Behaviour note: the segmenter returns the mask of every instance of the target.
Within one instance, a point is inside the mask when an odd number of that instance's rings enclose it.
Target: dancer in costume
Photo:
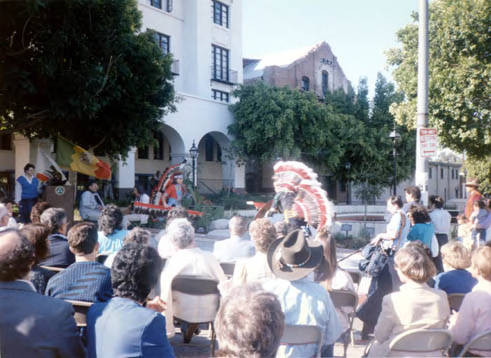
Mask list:
[[[293,161],[281,161],[275,164],[273,180],[276,193],[269,214],[277,212],[282,213],[285,221],[290,225],[289,230],[302,227],[306,227],[308,232],[308,227],[318,228],[331,225],[333,216],[332,203],[328,200],[326,192],[322,189],[320,184],[317,179],[317,174],[310,168],[301,162]]]

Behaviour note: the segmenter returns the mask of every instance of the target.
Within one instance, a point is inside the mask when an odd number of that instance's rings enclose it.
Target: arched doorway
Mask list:
[[[220,132],[213,131],[206,134],[201,138],[198,144],[199,155],[197,161],[197,183],[199,191],[203,193],[217,193],[223,190],[231,190],[234,186],[234,162],[230,154],[230,141],[226,135]]]

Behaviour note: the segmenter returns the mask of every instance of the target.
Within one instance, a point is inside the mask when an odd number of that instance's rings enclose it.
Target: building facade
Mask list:
[[[327,42],[323,41],[312,46],[268,55],[261,59],[244,59],[244,83],[252,83],[256,81],[262,81],[268,85],[280,87],[286,86],[292,89],[314,92],[319,99],[323,99],[328,91],[342,90],[347,92],[351,85]],[[246,169],[246,187],[248,191],[272,191],[273,187],[271,178],[273,174],[272,163],[258,166],[250,162]],[[336,200],[343,200],[346,196],[346,185],[323,173],[319,173],[319,178],[329,192],[330,197]]]
[[[177,101],[176,112],[164,114],[160,130],[154,133],[155,142],[146,147],[132,149],[125,160],[116,163],[113,175],[115,186],[123,196],[134,187],[136,181],[148,186],[149,178],[158,171],[162,172],[169,166],[184,161],[191,163],[189,149],[195,144],[199,151],[195,167],[195,180],[200,190],[205,192],[218,191],[224,188],[245,188],[244,176],[245,168],[237,166],[228,153],[230,141],[227,128],[234,120],[227,106],[233,101],[232,90],[243,80],[242,61],[242,0],[138,0],[138,7],[142,14],[142,31],[149,29],[155,32],[155,39],[164,54],[171,54],[173,59],[172,70]],[[0,148],[0,180],[9,180],[21,174],[23,166],[28,162],[36,163],[40,146],[46,146],[45,152],[51,152],[54,148],[44,141],[30,141],[19,135],[15,135],[11,147]]]

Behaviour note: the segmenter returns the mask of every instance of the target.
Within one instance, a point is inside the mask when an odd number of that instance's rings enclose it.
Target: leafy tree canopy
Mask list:
[[[366,79],[361,81],[356,94],[351,88],[347,93],[339,90],[327,94],[324,102],[320,102],[313,93],[283,88],[271,87],[261,82],[243,86],[234,93],[240,100],[230,107],[235,119],[234,123],[229,126],[229,131],[234,137],[232,148],[239,157],[245,159],[273,160],[279,157],[289,159],[303,160],[316,167],[322,173],[328,171],[341,179],[371,185],[386,186],[391,184],[393,176],[392,163],[392,143],[388,135],[393,128],[393,118],[389,111],[390,104],[401,99],[401,95],[395,92],[393,85],[388,82],[380,75],[377,83],[375,117],[370,114]],[[414,132],[401,127],[397,129],[403,138],[397,143],[398,157],[398,171],[397,180],[401,181],[409,176],[414,166],[414,161],[406,158],[414,156]],[[345,166],[349,161],[350,167]]]
[[[174,95],[170,65],[172,60],[170,56],[164,56],[154,40],[154,34],[149,31],[140,33],[141,15],[134,0],[24,0],[0,2],[0,127],[2,131],[19,132],[30,137],[53,137],[59,134],[85,147],[98,147],[97,150],[111,156],[126,154],[130,147],[143,145],[152,140],[152,131],[158,128],[161,116],[168,110],[174,110]]]
[[[442,145],[461,152],[466,151],[471,157],[485,159],[491,152],[491,131],[489,83],[491,71],[489,51],[490,45],[489,30],[491,26],[491,3],[487,0],[436,0],[430,3],[429,14],[429,30],[430,48],[429,71],[429,125],[437,128]],[[391,110],[399,123],[414,129],[416,116],[417,84],[417,66],[418,28],[413,22],[397,32],[397,38],[403,47],[389,50],[387,54],[389,65],[394,66],[394,78],[399,88],[404,92],[405,100],[392,106]],[[415,22],[417,17],[413,15]]]
[[[394,119],[389,109],[392,103],[397,103],[402,99],[402,95],[395,91],[394,85],[388,82],[382,75],[378,73],[372,107],[369,112],[368,90],[366,80],[362,78],[359,83],[356,96],[339,90],[326,96],[326,103],[333,106],[338,111],[342,111],[347,118],[343,123],[341,135],[344,151],[341,161],[342,165],[338,168],[336,175],[341,178],[350,180],[358,184],[362,184],[372,192],[380,192],[380,187],[391,186],[393,178],[393,159],[392,152],[393,144],[388,134],[394,129]],[[404,127],[396,126],[397,131],[402,137],[396,142],[397,160],[397,174],[396,181],[399,182],[409,177],[414,169],[414,160],[407,160],[414,156],[415,146],[415,132]],[[349,171],[344,164],[349,162],[350,166]]]
[[[257,159],[261,161],[273,160],[279,157],[294,159],[302,159],[325,167],[330,170],[334,170],[338,164],[342,151],[342,144],[338,139],[339,129],[342,125],[342,118],[334,114],[332,110],[319,102],[315,95],[309,92],[302,92],[285,87],[281,88],[268,86],[262,82],[257,82],[251,85],[242,86],[233,94],[241,100],[230,107],[235,119],[234,123],[229,126],[229,133],[235,137],[232,147],[236,155],[242,158]]]

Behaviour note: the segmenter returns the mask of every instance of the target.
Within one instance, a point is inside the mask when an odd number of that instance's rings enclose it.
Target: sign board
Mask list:
[[[350,224],[342,224],[341,229],[341,231],[351,231],[352,229],[352,225]]]
[[[437,135],[437,130],[434,128],[419,128],[420,152],[420,157],[431,157],[436,155],[438,142]]]

